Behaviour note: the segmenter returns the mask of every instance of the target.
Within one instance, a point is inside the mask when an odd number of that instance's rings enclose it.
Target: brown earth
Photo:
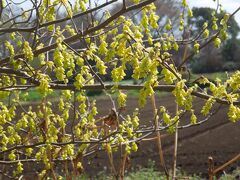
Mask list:
[[[208,156],[213,156],[215,168],[239,154],[240,152],[240,122],[234,123],[230,122],[227,117],[228,106],[222,105],[219,111],[206,122],[200,125],[179,130],[179,140],[178,149],[177,166],[178,168],[191,174],[199,174],[203,177],[207,177],[208,167]],[[159,167],[159,158],[158,149],[155,141],[149,141],[140,143],[138,152],[131,154],[131,163],[132,167],[139,167],[137,166],[145,167],[148,165],[149,159],[155,161],[156,166]],[[99,170],[103,170],[107,160],[105,155],[100,154],[94,158],[95,163],[89,158],[86,170],[87,173],[94,174]],[[173,144],[173,135],[170,135],[162,139],[165,160],[168,167],[170,169],[172,164]],[[156,103],[158,107],[162,105],[166,106],[169,112],[174,114],[176,106],[173,97],[169,96],[159,97],[156,97]],[[148,101],[147,105],[140,111],[140,119],[142,123],[147,125],[151,124],[153,115],[151,103]],[[111,102],[104,100],[97,101],[98,110],[102,115],[107,114],[111,106]],[[205,119],[200,113],[201,109],[205,102],[199,99],[194,99],[194,106],[195,112],[198,116],[198,121]],[[129,98],[127,102],[127,110],[129,113],[138,105],[137,98]],[[182,117],[180,125],[189,124],[189,115]],[[227,172],[234,169],[236,166],[240,166],[240,160],[237,163],[233,164],[226,169]],[[215,109],[219,107],[219,105],[215,105]],[[162,132],[162,134],[166,134],[166,132]],[[117,155],[116,159],[120,157]]]
[[[214,165],[217,167],[240,153],[240,122],[233,123],[228,120],[227,115],[228,106],[222,105],[220,110],[206,122],[198,126],[196,126],[179,130],[179,141],[178,148],[177,167],[186,172],[192,174],[201,174],[202,177],[207,177],[208,161],[208,157],[212,156],[214,160]],[[147,167],[148,165],[149,159],[154,160],[157,168],[159,168],[159,158],[158,149],[155,141],[146,141],[139,144],[139,151],[130,155],[131,168],[134,169],[137,167]],[[87,157],[84,162],[84,165],[86,173],[92,175],[96,175],[98,172],[107,170],[109,173],[109,165],[106,153],[100,152]],[[170,134],[162,139],[165,160],[168,168],[170,169],[172,164],[173,144],[173,135]],[[140,109],[140,119],[142,125],[152,125],[153,113],[151,102],[148,100],[147,104],[144,108]],[[156,100],[157,107],[165,105],[170,113],[174,114],[176,106],[173,97],[168,95],[162,96],[157,95]],[[112,107],[112,103],[107,99],[97,98],[97,104],[99,116],[107,115]],[[133,109],[138,106],[138,98],[129,97],[127,103],[127,107],[124,113],[127,114],[132,114]],[[196,115],[198,115],[198,120],[201,120],[205,118],[199,114],[204,103],[202,100],[196,98],[194,101],[194,107]],[[190,122],[189,115],[186,115],[181,118],[180,125],[188,124]],[[240,166],[240,160],[224,170],[229,171],[238,166]],[[38,171],[38,167],[34,168],[32,166],[28,168],[27,175],[32,174],[31,170]],[[117,163],[120,157],[118,152],[114,157]],[[57,103],[53,103],[55,109],[57,109]],[[33,104],[33,110],[37,107]],[[163,134],[168,134],[165,132],[160,132]],[[218,108],[217,104],[214,108]]]

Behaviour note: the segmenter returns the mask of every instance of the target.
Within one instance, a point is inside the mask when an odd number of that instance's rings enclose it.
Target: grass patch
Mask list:
[[[37,89],[30,89],[30,90],[25,92],[21,92],[20,97],[21,100],[24,101],[30,102],[31,101],[37,101],[41,100],[43,96],[42,95]],[[227,80],[228,76],[229,76],[233,73],[231,72],[228,73],[224,72],[214,72],[216,73],[211,73],[195,74],[191,74],[191,82],[202,75],[210,79],[214,80],[217,78],[221,79],[223,81]],[[92,91],[90,90],[86,92],[89,97],[95,97],[93,98],[100,97],[104,97],[105,95],[101,90],[97,91]],[[127,90],[126,93],[128,97],[139,97],[139,90]],[[47,96],[49,97],[47,98],[56,98],[60,96],[61,92],[60,90],[53,90],[53,92]],[[138,83],[133,80],[124,80],[118,83],[124,85],[130,84],[131,85]],[[156,95],[161,97],[166,95],[169,93],[165,92],[160,92],[156,91]],[[113,84],[113,82],[109,82],[111,81],[105,83],[112,84]],[[117,95],[113,94],[111,95],[115,96]]]
[[[227,174],[223,175],[218,179],[221,180],[236,180],[240,179],[240,167],[238,167],[238,168],[231,173],[232,174]]]
[[[166,176],[163,173],[156,170],[154,162],[150,162],[152,161],[149,162],[154,164],[146,168],[140,168],[126,174],[125,175],[124,180],[166,180]],[[99,174],[94,177],[91,177],[86,174],[84,174],[75,179],[78,180],[87,180],[91,179],[98,180],[112,180],[116,178],[107,174],[106,172],[100,172]],[[215,180],[217,179],[222,180],[231,180],[240,179],[240,168],[235,169],[232,173],[223,175],[219,178],[214,177]],[[178,170],[177,173],[177,179],[199,180],[203,179],[207,179],[208,178],[203,178],[196,175],[189,175],[185,172]]]
[[[20,100],[23,101],[38,101],[42,99],[43,97],[43,95],[36,89],[30,89],[29,91],[23,92],[20,93]],[[53,90],[52,93],[51,92],[48,96],[48,98],[55,98],[59,97],[60,93],[61,94],[60,90]]]
[[[214,80],[218,78],[222,80],[222,81],[226,81],[228,78],[233,72],[216,72],[212,73],[208,73],[196,74],[191,74],[191,81],[196,79],[201,76],[203,76],[209,79]]]
[[[126,173],[124,177],[124,180],[166,180],[166,177],[164,173],[156,170],[155,163],[154,161],[149,160],[148,165],[146,168],[139,168],[130,172]],[[86,180],[90,179],[99,180],[112,180],[116,178],[107,174],[105,171],[98,173],[95,177],[91,177],[86,174],[81,175],[80,177],[76,178],[76,180]],[[198,176],[194,175],[192,176],[185,173],[181,171],[177,171],[177,178],[179,179],[198,180],[203,179]],[[171,172],[170,173],[171,175]]]

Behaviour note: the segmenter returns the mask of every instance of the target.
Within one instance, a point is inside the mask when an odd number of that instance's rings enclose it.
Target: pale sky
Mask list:
[[[216,8],[217,4],[217,3],[212,0],[187,0],[188,4],[189,2],[190,7],[207,7]],[[233,12],[238,8],[240,7],[240,0],[220,0],[220,2],[223,6],[223,9],[227,11],[228,13],[232,13]],[[235,15],[235,19],[238,23],[240,26],[240,11]]]
[[[212,0],[187,0],[188,4],[189,2],[190,7],[207,7],[216,8],[217,4],[216,3],[217,0],[215,0],[215,2]],[[219,0],[222,5],[223,5],[223,9],[225,9],[228,13],[232,13],[233,12],[239,7],[240,7],[240,0]],[[235,18],[239,25],[240,25],[240,12],[238,12],[235,16]],[[24,7],[28,7],[30,4],[30,0],[26,0],[25,4],[24,2]],[[24,0],[12,0],[15,2],[21,2]],[[73,2],[76,0],[71,0],[69,1]],[[98,0],[100,1],[102,0]]]

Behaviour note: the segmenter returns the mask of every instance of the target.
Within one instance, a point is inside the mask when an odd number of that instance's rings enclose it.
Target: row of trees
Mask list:
[[[228,37],[226,37],[226,41],[222,43],[221,47],[218,49],[213,50],[213,48],[210,44],[205,50],[201,52],[199,56],[193,58],[193,61],[190,66],[193,72],[199,73],[204,72],[226,71],[230,71],[239,69],[240,67],[240,60],[238,56],[238,55],[240,51],[240,40],[238,39],[237,39],[239,32],[239,26],[233,17],[229,22],[228,25],[232,28],[229,28],[228,33]],[[214,9],[208,8],[193,8],[193,19],[189,20],[189,25],[193,25],[193,33],[197,33],[202,28],[205,21],[206,20],[210,21],[213,18],[212,13],[216,13]],[[217,12],[216,19],[216,20],[220,22],[222,16],[223,18],[224,14],[224,11]]]
[[[171,3],[175,1],[137,0],[112,0],[100,1],[83,0],[72,3],[66,0],[47,0],[39,1],[31,0],[31,8],[18,11],[16,15],[12,5],[18,6],[22,2],[11,0],[0,1],[0,35],[2,51],[0,58],[0,140],[1,148],[0,152],[2,172],[3,177],[17,177],[26,176],[25,172],[31,170],[28,166],[37,168],[36,174],[41,178],[51,177],[55,179],[63,177],[69,178],[74,175],[78,176],[84,169],[83,159],[99,151],[106,152],[114,177],[124,178],[126,160],[129,154],[138,150],[137,142],[141,142],[146,137],[155,135],[159,150],[160,164],[165,170],[166,176],[176,179],[176,165],[178,134],[178,128],[186,128],[204,123],[215,113],[212,108],[215,103],[225,104],[229,106],[228,117],[233,123],[240,119],[239,97],[240,79],[240,72],[236,71],[224,82],[211,83],[207,78],[201,77],[191,82],[194,86],[189,86],[189,79],[185,74],[189,62],[196,56],[209,44],[216,48],[220,48],[222,43],[226,40],[229,22],[240,9],[239,7],[233,14],[222,13],[221,17],[217,16],[219,8],[211,16],[211,20],[204,22],[203,26],[192,33],[188,23],[193,16],[193,12],[185,0],[177,4],[179,11],[174,6],[170,6],[173,10],[167,10],[160,18],[157,6]],[[175,143],[174,158],[172,176],[168,171],[165,164],[161,143],[161,133],[164,129],[171,133],[175,133]],[[86,90],[102,90],[112,104],[112,108],[109,114],[103,117],[97,116],[98,112],[95,100],[90,100],[86,94]],[[154,95],[156,91],[165,91],[171,93],[175,98],[176,112],[171,114],[165,106],[157,107]],[[127,116],[123,114],[127,99],[126,91],[132,89],[139,90],[139,106]],[[143,121],[139,119],[139,113],[138,108],[145,106],[147,98],[151,98],[153,111],[151,125],[143,127]],[[30,90],[38,90],[43,98],[37,103],[37,107],[23,106],[24,97]],[[195,114],[193,102],[194,97],[203,98],[206,102],[201,111],[206,119],[198,119]],[[54,90],[61,90],[57,107],[49,101],[49,97]],[[141,83],[135,85],[122,83],[127,74],[127,68],[131,68],[130,77]],[[113,149],[120,151],[122,158],[118,169],[113,157]],[[179,123],[186,112],[190,114],[189,122],[186,126],[180,127]],[[114,11],[108,11],[114,3],[120,3]],[[207,84],[210,88],[206,91],[199,86]],[[113,81],[109,84],[105,81],[107,77]],[[64,17],[60,14],[64,9],[66,13]],[[116,101],[112,94],[117,94]]]

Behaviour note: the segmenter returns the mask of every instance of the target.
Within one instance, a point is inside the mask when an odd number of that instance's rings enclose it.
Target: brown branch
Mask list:
[[[71,84],[67,85],[63,84],[50,84],[50,88],[54,89],[69,90],[75,90],[75,86]],[[175,88],[175,86],[173,85],[159,85],[153,87],[154,90],[159,91],[172,92]],[[145,85],[118,85],[118,89],[127,90],[140,90],[145,87],[143,86]],[[100,84],[97,84],[93,85],[86,85],[82,87],[82,89],[93,90],[102,90],[102,85]],[[192,94],[193,95],[202,99],[203,99],[207,100],[213,96],[206,94],[195,91],[193,91]],[[221,104],[225,104],[229,105],[230,103],[229,101],[222,99],[218,98],[214,98],[216,101],[217,102]],[[108,90],[114,87],[114,85],[108,84],[109,85],[105,85],[105,89]],[[240,105],[240,101],[236,101],[232,104],[236,105]]]
[[[88,67],[89,67],[90,70],[99,82],[102,86],[103,89],[105,89],[104,86],[104,84],[102,80],[98,74],[94,71],[91,65],[86,58],[84,58],[85,62],[86,62]],[[70,46],[68,44],[64,43],[65,45],[77,55],[81,57],[81,54],[76,51]]]
[[[1,20],[3,9],[3,1],[0,1],[0,18]]]
[[[30,82],[36,85],[39,85],[39,82],[31,76],[28,74],[27,73],[27,72],[19,70],[15,70],[11,68],[2,67],[1,69],[0,67],[0,73],[10,74],[12,75],[16,75],[29,80]]]
[[[191,94],[199,98],[207,100],[210,98],[214,98],[217,102],[221,104],[229,105],[231,104],[228,100],[217,98],[215,98],[213,96],[203,93],[195,91],[194,90]],[[68,90],[77,91],[76,87],[72,84],[60,84],[50,83],[49,86],[49,88],[59,90]],[[175,88],[175,86],[173,85],[159,85],[152,88],[156,91],[172,92]],[[145,85],[118,85],[118,89],[123,90],[140,90],[145,87],[143,86]],[[100,84],[97,84],[93,85],[84,85],[81,90],[103,90],[103,86]],[[104,86],[105,90],[109,90],[113,88],[115,86],[111,84],[105,84]],[[1,90],[3,90],[7,91],[8,89],[11,90],[15,87],[19,87],[17,86],[12,86]],[[240,105],[240,101],[236,101],[232,103],[235,105]],[[22,90],[24,86],[25,85],[21,85]],[[31,87],[35,87],[38,85],[33,85]],[[30,87],[31,86],[27,85],[26,87]]]
[[[77,144],[75,145],[84,144],[98,144],[109,143],[109,140],[108,142],[106,141],[105,140],[112,136],[117,134],[121,132],[118,131],[115,131],[100,139],[88,141],[72,141],[60,143],[51,143],[51,145],[56,146],[62,146],[70,144]],[[175,125],[178,120],[167,126],[163,127],[153,127],[150,129],[143,130],[145,129],[135,131],[135,133],[145,134],[140,137],[129,140],[128,143],[141,141],[145,138],[158,131],[162,131],[167,129],[170,127]],[[6,150],[2,151],[0,151],[0,154],[4,154],[12,151],[13,150],[17,150],[25,148],[30,148],[48,145],[44,142],[39,142],[41,143],[37,143],[29,145],[17,145]],[[201,124],[205,122],[213,115],[218,111],[216,109],[214,112],[210,113],[207,118],[201,121],[197,124],[193,124],[185,126],[179,127],[179,129],[192,127],[193,126]],[[6,161],[2,160],[1,162],[0,160],[0,164],[14,164],[18,162],[19,161]],[[97,151],[101,151],[104,149],[99,149],[88,152],[84,155],[84,157],[96,152]],[[19,160],[22,162],[37,162],[37,160],[35,159],[29,159],[25,160]],[[120,145],[115,143],[111,145],[114,147],[118,146]],[[54,162],[57,161],[65,161],[63,160],[56,159],[52,161]],[[123,145],[126,143],[122,144]]]
[[[227,162],[221,166],[217,168],[213,171],[213,174],[215,174],[220,171],[224,169],[231,164],[239,160],[240,160],[240,152],[239,154]]]
[[[3,22],[1,25],[2,26],[12,21],[13,21],[18,18],[22,16],[23,16],[24,13],[30,12],[34,10],[35,9],[30,9],[23,12],[23,13],[15,16]],[[0,2],[2,2],[1,0]],[[0,27],[0,29],[1,29],[1,28]],[[9,28],[8,27],[8,29],[9,29]],[[4,31],[4,33],[5,33],[5,32]]]
[[[199,47],[199,51],[200,50],[204,48],[213,41],[217,38],[220,33],[220,29],[216,34],[211,37],[213,38],[211,38],[205,43]],[[180,70],[182,66],[192,58],[195,54],[194,52],[185,58],[184,59],[179,65],[177,69]],[[240,7],[238,8],[230,15],[229,19],[233,17],[239,10],[240,12]]]
[[[167,168],[165,162],[163,151],[161,137],[160,131],[156,131],[156,133],[157,138],[156,140],[158,148],[159,157],[160,161],[160,165],[163,167],[167,180],[169,179],[169,173]],[[152,94],[151,99],[153,110],[153,115],[154,117],[153,122],[156,130],[159,126],[158,110],[156,106],[155,96],[153,95]]]
[[[221,104],[217,109],[210,113],[207,117],[202,120],[201,120],[194,124],[190,124],[179,126],[178,125],[178,129],[183,129],[195,126],[198,126],[209,121],[209,119],[219,111],[221,107]]]
[[[96,7],[85,11],[74,15],[73,16],[72,18],[74,19],[93,12],[103,8],[113,3],[119,1],[117,0],[111,0],[113,1],[109,1]],[[18,31],[21,32],[33,32],[36,27],[33,27],[29,28],[9,28],[1,29],[0,27],[0,32],[9,33]],[[39,28],[46,27],[51,25],[60,23],[71,19],[71,17],[66,17],[64,18],[58,19],[53,21],[47,22],[39,25]],[[18,15],[17,17],[19,17]]]
[[[122,9],[106,20],[100,24],[94,27],[88,29],[83,32],[82,34],[78,35],[74,35],[65,39],[64,38],[64,43],[72,43],[76,41],[81,37],[83,37],[89,34],[97,31],[105,27],[120,16],[122,16],[121,15],[133,10],[138,9],[152,3],[153,2],[157,0],[147,0],[145,1],[135,5],[130,6],[125,9]],[[43,48],[33,51],[33,53],[35,57],[42,53],[44,53],[57,47],[57,43],[53,43],[55,44],[52,44]],[[3,58],[5,59],[0,60],[0,66],[6,63],[10,60],[10,57]],[[15,58],[13,59],[24,58],[24,54],[19,54],[13,57]]]

